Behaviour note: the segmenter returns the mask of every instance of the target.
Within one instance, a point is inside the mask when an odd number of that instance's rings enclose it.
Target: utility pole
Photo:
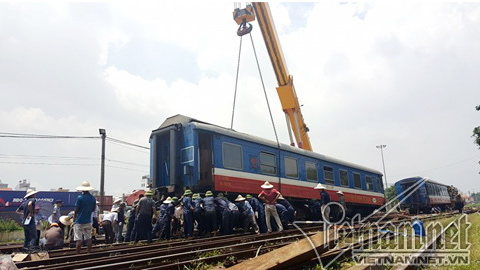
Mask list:
[[[101,136],[102,140],[102,144],[101,163],[101,170],[100,189],[100,211],[103,212],[104,210],[104,199],[105,195],[104,186],[105,166],[105,146],[106,134],[106,130],[104,129],[99,129],[99,132]]]
[[[386,175],[384,159],[383,152],[383,148],[386,148],[386,145],[380,145],[375,147],[381,150],[381,154],[382,160],[383,168],[385,179],[385,189],[388,188],[387,175]]]

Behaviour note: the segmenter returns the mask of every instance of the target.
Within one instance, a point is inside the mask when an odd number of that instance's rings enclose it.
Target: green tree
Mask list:
[[[471,196],[473,198],[475,203],[476,203],[480,202],[480,192],[478,193],[472,193]]]
[[[478,126],[474,128],[473,132],[472,137],[474,137],[474,142],[480,149],[480,126]],[[480,105],[477,105],[476,108],[477,111],[480,111]]]
[[[388,203],[391,201],[389,208],[394,206],[398,203],[398,199],[395,199],[397,195],[397,193],[395,187],[396,186],[390,186],[385,189],[385,195],[386,203]]]

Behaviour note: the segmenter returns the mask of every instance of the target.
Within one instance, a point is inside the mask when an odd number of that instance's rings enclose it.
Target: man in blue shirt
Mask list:
[[[325,189],[325,188],[320,182],[314,189],[318,190],[320,191],[321,201],[322,212],[324,220],[328,222],[330,221],[330,208],[328,205],[329,202],[330,204],[330,198],[329,194]]]
[[[192,203],[194,207],[193,216],[194,220],[197,224],[197,226],[198,234],[202,236],[205,231],[205,222],[203,204],[203,200],[198,192],[192,195]]]
[[[216,207],[215,200],[213,196],[213,194],[210,190],[205,193],[205,198],[203,198],[203,202],[205,213],[205,226],[206,232],[215,234],[216,236],[217,226],[217,222]]]
[[[245,200],[244,196],[238,195],[235,201],[239,203],[239,208],[243,209],[242,213],[244,217],[243,222],[244,220],[243,225],[244,233],[248,232],[249,227],[252,226],[256,234],[260,234],[259,228],[255,219],[255,214],[249,202]]]
[[[92,212],[95,211],[96,205],[96,201],[94,197],[88,192],[94,189],[88,181],[84,181],[80,186],[75,189],[82,192],[77,198],[75,208],[74,240],[76,241],[76,254],[79,254],[82,244],[82,236],[85,241],[87,245],[87,249],[89,254],[91,251],[92,243],[91,239],[92,235]]]
[[[252,207],[253,211],[254,211],[257,218],[257,223],[259,227],[261,233],[266,233],[267,231],[266,221],[265,216],[265,208],[263,204],[256,198],[249,194],[246,195],[246,200],[249,202]]]
[[[24,234],[25,238],[24,243],[24,250],[32,250],[36,245],[37,239],[36,224],[34,216],[35,202],[35,194],[39,191],[34,191],[33,189],[29,189],[24,197],[27,200],[23,202],[20,206],[16,211],[16,213],[21,214],[23,210],[23,218],[22,222],[24,230]]]
[[[182,202],[183,206],[184,228],[184,237],[188,239],[193,238],[193,225],[194,227],[193,212],[194,208],[192,202],[192,194],[193,194],[191,190],[187,189],[184,194],[183,197]]]

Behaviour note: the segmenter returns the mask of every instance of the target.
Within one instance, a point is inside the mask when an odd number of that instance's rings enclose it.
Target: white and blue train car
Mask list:
[[[343,191],[347,204],[357,212],[369,213],[385,203],[381,172],[369,168],[290,146],[203,122],[181,115],[177,115],[167,119],[158,129],[153,130],[150,138],[151,150],[151,176],[153,188],[158,189],[158,194],[181,195],[186,187],[201,193],[209,190],[226,193],[233,197],[239,194],[257,194],[261,192],[261,185],[266,181],[272,183],[283,195],[293,201],[304,202],[308,199],[319,198],[319,192],[313,188],[319,183],[324,184],[333,201],[339,201],[337,191]]]

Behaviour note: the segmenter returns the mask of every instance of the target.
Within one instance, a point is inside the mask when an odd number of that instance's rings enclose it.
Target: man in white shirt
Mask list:
[[[101,225],[102,223],[103,230],[105,234],[105,243],[108,244],[112,244],[115,240],[115,234],[112,227],[116,226],[116,222],[118,221],[118,215],[117,213],[118,209],[114,209],[113,211],[103,215],[102,221]]]

